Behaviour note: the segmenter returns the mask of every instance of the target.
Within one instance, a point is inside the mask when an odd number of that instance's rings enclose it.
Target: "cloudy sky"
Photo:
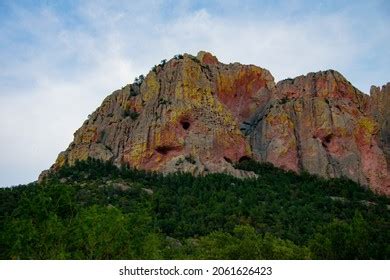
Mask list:
[[[363,92],[368,93],[371,84],[382,85],[390,80],[390,1],[297,1],[224,1],[220,0],[190,1],[49,1],[28,0],[24,1],[0,0],[0,186],[8,186],[35,181],[41,170],[48,168],[54,161],[58,153],[66,148],[72,139],[73,133],[110,92],[133,81],[135,76],[146,74],[153,65],[180,53],[196,53],[200,50],[207,50],[215,54],[222,62],[228,63],[237,61],[248,64],[255,64],[270,70],[277,81],[282,79],[320,70],[335,69],[339,71]]]

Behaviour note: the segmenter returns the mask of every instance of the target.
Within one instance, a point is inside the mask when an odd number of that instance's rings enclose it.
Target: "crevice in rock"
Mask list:
[[[180,122],[182,127],[184,130],[188,130],[189,129],[191,124],[190,123],[189,121],[185,120],[184,120]]]
[[[156,146],[156,150],[155,148],[156,152],[157,152],[163,155],[166,155],[171,151],[175,150],[175,147],[167,146],[158,146],[157,148]]]
[[[330,134],[324,137],[324,142],[327,144],[329,144],[331,141],[333,137],[333,134]]]
[[[271,100],[268,102],[253,115],[256,116],[249,121],[247,120],[240,124],[240,131],[246,136],[252,134],[262,120],[269,114],[272,107],[272,103]]]
[[[326,149],[327,153],[328,153],[327,149],[329,144],[331,143],[333,136],[332,132],[331,134],[326,135],[326,136],[319,140],[322,140],[320,141],[322,146]],[[316,138],[314,135],[313,138]]]
[[[251,160],[251,157],[247,156],[242,156],[241,158],[240,156],[239,163],[241,163],[242,162]]]
[[[299,131],[300,129],[300,122],[298,121],[298,117],[295,110],[293,106],[292,105],[291,115],[291,119],[292,119],[294,124],[293,128],[295,128],[293,130],[296,141],[296,150],[297,154],[298,166],[299,170],[303,170],[302,153],[302,144]]]
[[[225,156],[223,157],[225,161],[231,164],[233,163],[231,159]]]

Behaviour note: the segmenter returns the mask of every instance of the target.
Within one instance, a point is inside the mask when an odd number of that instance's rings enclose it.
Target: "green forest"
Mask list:
[[[73,166],[65,166],[50,175],[42,182],[8,188],[0,188],[0,259],[390,259],[390,200],[346,179],[323,179],[306,173],[298,174],[281,170],[269,164],[261,164],[250,160],[237,164],[236,168],[253,171],[257,174],[257,178],[243,180],[224,174],[213,174],[197,177],[181,173],[166,175],[135,170],[125,166],[118,168],[109,163],[90,159],[78,162]]]

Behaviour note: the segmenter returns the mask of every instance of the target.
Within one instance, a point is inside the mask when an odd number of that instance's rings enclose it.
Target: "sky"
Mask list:
[[[201,0],[197,1],[98,1],[76,1],[0,0],[0,186],[11,186],[35,181],[41,171],[50,167],[60,151],[65,150],[73,138],[74,131],[79,128],[88,115],[98,107],[106,96],[115,90],[133,81],[136,76],[147,73],[156,64],[177,54],[188,53],[196,55],[199,50],[211,51],[223,63],[237,62],[258,65],[271,71],[276,81],[320,70],[335,69],[342,73],[349,81],[363,92],[368,93],[371,85],[382,85],[390,81],[390,1],[339,1],[244,1]]]

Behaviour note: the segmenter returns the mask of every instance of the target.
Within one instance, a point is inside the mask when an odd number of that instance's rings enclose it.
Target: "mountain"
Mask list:
[[[390,195],[390,83],[380,88],[372,87],[370,96],[364,94],[354,87],[338,72],[330,70],[313,73],[276,83],[268,70],[253,65],[223,64],[212,54],[201,51],[196,57],[188,54],[178,55],[168,61],[164,60],[153,68],[145,77],[141,75],[136,81],[109,95],[102,104],[74,134],[74,140],[65,151],[60,153],[51,170],[41,173],[41,179],[65,165],[74,165],[77,161],[92,158],[111,162],[118,166],[125,164],[135,168],[166,173],[182,171],[198,175],[223,172],[238,177],[257,177],[254,172],[235,169],[235,163],[253,159],[259,162],[267,162],[283,169],[298,172],[304,171],[327,178],[345,177],[369,187],[376,193]]]

